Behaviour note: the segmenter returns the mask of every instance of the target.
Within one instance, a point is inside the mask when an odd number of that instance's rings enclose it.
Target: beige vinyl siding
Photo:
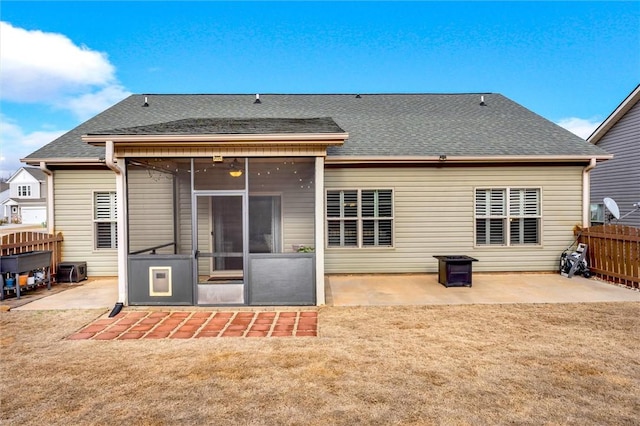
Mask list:
[[[325,189],[394,189],[394,214],[395,248],[327,248],[325,252],[326,273],[400,273],[437,272],[437,260],[432,256],[462,254],[475,257],[480,261],[473,264],[474,271],[555,271],[560,254],[573,240],[572,228],[581,222],[582,202],[581,180],[582,166],[506,166],[502,167],[448,167],[354,168],[326,169],[325,174]],[[474,246],[474,188],[540,188],[542,200],[541,246]]]
[[[177,237],[178,243],[178,254],[190,255],[192,251],[192,244],[191,191],[190,175],[180,175],[177,180],[177,191],[178,209],[177,213],[178,217],[178,233]]]
[[[130,252],[136,251],[174,242],[174,225],[173,174],[135,167],[130,167],[127,172],[128,192],[129,245]],[[171,246],[157,250],[157,253],[173,253],[174,248]]]
[[[197,226],[198,235],[197,236],[197,250],[205,253],[209,253],[213,252],[213,245],[212,236],[213,226],[211,216],[211,201],[209,197],[198,197],[196,208],[198,221]],[[200,257],[198,260],[198,269],[199,273],[208,272],[212,271],[213,259],[206,257]]]
[[[117,276],[118,272],[117,261],[117,249],[94,249],[93,194],[97,191],[116,191],[115,174],[109,170],[55,170],[54,176],[55,232],[62,232],[64,239],[62,246],[62,261],[87,261],[87,276]]]
[[[314,189],[303,189],[297,188],[285,188],[283,195],[282,205],[283,223],[283,252],[293,252],[292,245],[314,246]]]
[[[263,194],[276,195],[281,195],[282,233],[282,252],[293,252],[292,245],[314,246],[314,183],[313,179],[314,171],[314,162],[298,160],[293,163],[283,164],[279,161],[260,164],[256,161],[250,161],[250,196]]]

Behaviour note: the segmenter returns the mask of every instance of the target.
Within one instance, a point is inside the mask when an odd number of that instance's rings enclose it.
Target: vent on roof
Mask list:
[[[260,99],[260,95],[258,93],[257,95],[256,93],[255,98],[254,104],[259,104],[261,103]]]
[[[142,106],[143,107],[149,107],[148,99],[146,95],[144,98],[144,102]]]
[[[355,98],[360,99],[361,97],[360,93],[359,95],[358,93],[355,97]]]
[[[485,102],[484,97],[485,96],[481,95],[481,101],[479,105],[482,106],[486,106],[487,104]]]

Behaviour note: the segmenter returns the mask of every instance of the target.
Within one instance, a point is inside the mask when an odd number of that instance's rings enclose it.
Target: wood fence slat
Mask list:
[[[632,276],[633,272],[632,264],[631,247],[630,241],[625,239],[621,243],[623,251],[623,268],[622,268],[624,276]],[[626,236],[631,236],[631,229],[624,229],[623,232]],[[629,284],[628,282],[625,282],[625,286]]]
[[[595,226],[588,228],[579,228],[575,230],[578,237],[578,241],[588,246],[588,257],[590,270],[599,277],[609,281],[640,289],[640,228],[608,224]]]
[[[63,236],[61,232],[55,234],[49,234],[38,232],[18,232],[11,234],[3,235],[1,239],[0,250],[0,256],[14,255],[31,251],[36,251],[47,250],[52,251],[51,262],[51,274],[55,277],[58,265],[61,261],[62,246]]]

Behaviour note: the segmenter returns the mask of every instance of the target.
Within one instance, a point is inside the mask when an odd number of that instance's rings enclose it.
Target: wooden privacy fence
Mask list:
[[[597,276],[608,281],[625,285],[636,289],[640,288],[640,228],[618,225],[605,224],[576,230],[578,241],[588,245],[587,256],[591,272]]]
[[[55,276],[58,264],[60,263],[62,254],[61,247],[63,239],[62,233],[51,234],[36,232],[18,232],[1,236],[0,255],[2,256],[18,254],[33,251],[47,250],[52,252],[51,261],[51,275]]]

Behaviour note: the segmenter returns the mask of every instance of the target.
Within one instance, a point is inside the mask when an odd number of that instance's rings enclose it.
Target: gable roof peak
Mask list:
[[[633,106],[640,101],[640,83],[635,88],[602,123],[601,123],[587,139],[589,143],[596,145],[600,140]]]

